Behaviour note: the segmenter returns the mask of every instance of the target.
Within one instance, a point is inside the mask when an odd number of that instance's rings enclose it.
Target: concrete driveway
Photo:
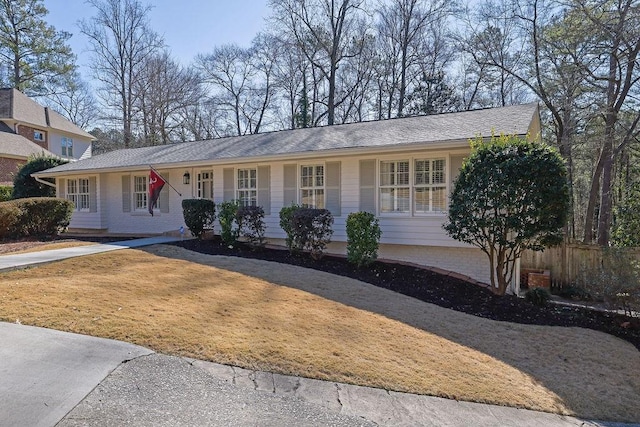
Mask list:
[[[538,412],[393,392],[377,389],[254,371],[190,359],[157,354],[148,349],[122,342],[34,327],[0,322],[0,426],[141,426],[372,426],[376,425],[399,426],[620,426],[625,424],[588,421]]]

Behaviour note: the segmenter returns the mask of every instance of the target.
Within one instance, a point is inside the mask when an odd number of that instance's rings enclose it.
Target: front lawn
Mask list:
[[[629,343],[604,333],[581,328],[554,327],[501,322],[454,311],[355,280],[318,271],[258,260],[200,254],[176,246],[160,245],[143,250],[126,250],[67,260],[35,268],[0,274],[0,319],[127,341],[169,354],[186,356],[256,369],[465,400],[499,404],[607,420],[640,421],[637,398],[640,393],[640,352]]]

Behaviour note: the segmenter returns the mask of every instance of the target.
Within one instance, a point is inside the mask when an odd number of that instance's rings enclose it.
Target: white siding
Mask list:
[[[173,232],[177,232],[184,223],[182,212],[182,199],[192,198],[192,191],[194,172],[190,169],[171,169],[168,175],[169,183],[183,195],[179,195],[166,184],[164,191],[169,190],[169,213],[156,211],[152,217],[147,211],[122,212],[122,195],[121,190],[123,174],[117,173],[105,174],[107,183],[110,193],[106,198],[106,207],[108,222],[108,232],[112,233],[151,234],[159,234]],[[191,183],[186,185],[181,182],[185,171],[190,171]],[[146,169],[129,175],[146,175],[150,172]]]
[[[69,226],[70,229],[76,229],[99,230],[106,228],[104,224],[105,219],[103,209],[102,211],[103,204],[101,201],[101,196],[103,193],[104,184],[102,182],[101,175],[89,175],[91,176],[82,175],[84,176],[70,177],[71,179],[78,178],[82,178],[95,177],[96,181],[96,187],[95,185],[96,194],[97,208],[96,212],[86,212],[74,211]],[[66,189],[58,188],[56,193],[66,198]],[[58,185],[66,185],[66,178],[63,183],[58,183]]]
[[[48,146],[50,151],[64,158],[67,157],[62,155],[62,149],[61,145],[62,137],[65,136],[72,138],[73,142],[73,159],[77,159],[89,157],[91,156],[91,141],[88,139],[82,138],[76,135],[63,135],[50,130],[48,132]]]
[[[98,213],[74,215],[72,226],[76,228],[106,228],[110,233],[155,234],[178,231],[184,224],[181,205],[182,200],[195,197],[196,179],[199,170],[213,170],[214,184],[214,201],[217,205],[223,201],[225,187],[223,177],[225,169],[236,168],[238,164],[228,164],[193,168],[176,168],[166,172],[170,182],[183,196],[169,187],[169,213],[157,212],[153,217],[145,212],[122,212],[122,173],[99,174],[97,182],[98,194]],[[401,260],[458,272],[483,282],[488,282],[488,264],[483,253],[476,249],[449,238],[443,228],[447,216],[443,212],[420,216],[408,214],[384,215],[379,217],[382,232],[380,257]],[[303,163],[322,163],[340,161],[340,193],[341,215],[334,218],[334,232],[330,249],[334,253],[345,253],[346,244],[345,222],[349,213],[358,211],[360,206],[359,165],[361,159],[384,159],[395,156],[372,156],[359,156],[307,159]],[[296,163],[291,161],[265,163],[250,163],[241,167],[270,166],[271,214],[265,217],[266,237],[274,244],[282,243],[285,236],[279,225],[279,213],[284,204],[284,165]],[[430,152],[403,153],[401,158],[426,157],[446,157],[448,162],[448,187],[461,164],[462,158],[468,151],[449,152]],[[185,171],[191,174],[191,183],[186,185],[181,182]],[[128,174],[132,176],[148,174],[147,169]],[[215,232],[220,232],[219,224],[215,224]]]

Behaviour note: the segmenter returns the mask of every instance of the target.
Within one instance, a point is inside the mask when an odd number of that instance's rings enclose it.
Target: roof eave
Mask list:
[[[154,163],[150,165],[157,169],[163,169],[189,167],[201,167],[217,165],[256,163],[279,161],[301,160],[320,157],[333,158],[351,155],[374,154],[381,154],[393,152],[401,153],[423,149],[435,150],[469,148],[469,139],[458,139],[445,141],[413,143],[378,147],[359,147],[309,151],[286,154],[225,158],[206,160],[189,161],[165,163]],[[81,175],[89,173],[111,173],[139,171],[147,166],[141,164],[129,166],[79,169],[70,171],[53,172],[43,171],[34,174],[39,177],[51,177],[75,175]]]

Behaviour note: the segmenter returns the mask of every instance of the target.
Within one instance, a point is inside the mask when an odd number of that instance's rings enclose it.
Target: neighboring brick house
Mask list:
[[[91,143],[95,138],[90,134],[74,124],[56,112],[47,107],[42,106],[19,91],[11,88],[2,88],[0,92],[0,122],[4,125],[0,131],[0,136],[5,137],[7,133],[19,136],[62,158],[72,160],[91,157]],[[19,141],[14,138],[13,142]],[[0,157],[4,153],[0,152]]]
[[[0,185],[12,185],[14,176],[20,167],[25,164],[29,156],[36,155],[44,153],[53,156],[54,154],[20,135],[14,133],[12,129],[8,127],[5,123],[0,122]]]

